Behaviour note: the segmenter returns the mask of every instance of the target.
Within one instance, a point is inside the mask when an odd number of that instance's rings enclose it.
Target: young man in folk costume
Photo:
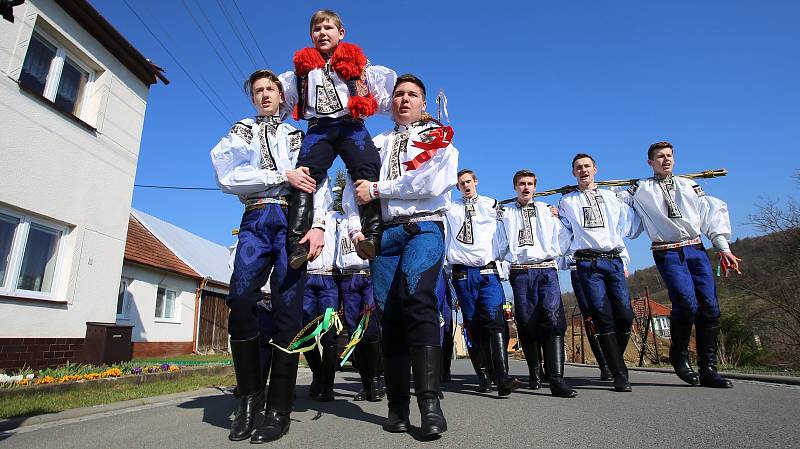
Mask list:
[[[691,385],[719,388],[732,388],[731,382],[719,375],[716,369],[716,354],[720,313],[712,267],[701,240],[701,234],[705,235],[718,251],[721,265],[739,271],[739,259],[730,251],[731,226],[726,203],[716,198],[706,195],[694,180],[673,175],[674,164],[673,147],[669,142],[658,142],[648,148],[648,162],[654,173],[653,177],[640,180],[628,189],[620,192],[621,197],[636,209],[652,242],[651,248],[656,265],[667,287],[672,305],[670,320],[671,343],[670,360],[678,377]],[[688,346],[693,324],[696,331],[696,345],[699,374],[694,372],[689,360]]]
[[[402,75],[393,89],[392,112],[396,127],[376,137],[374,141],[380,152],[382,163],[378,182],[361,179],[347,185],[347,191],[354,189],[356,202],[363,205],[381,199],[382,216],[384,221],[379,254],[371,264],[375,301],[381,315],[382,339],[385,368],[386,392],[389,410],[384,429],[391,432],[405,432],[409,431],[410,369],[413,364],[414,382],[423,433],[428,438],[436,437],[448,428],[439,401],[441,353],[439,312],[435,290],[442,267],[444,252],[444,231],[443,214],[449,200],[450,190],[455,183],[459,151],[451,144],[453,130],[422,114],[426,106],[424,83],[413,75]],[[355,242],[363,241],[364,236],[357,232],[353,237]],[[356,209],[349,203],[344,210],[351,213]],[[344,199],[353,198],[346,190]]]
[[[573,157],[572,172],[577,181],[577,190],[563,196],[559,204],[559,217],[571,236],[562,240],[562,252],[573,254],[576,265],[576,273],[584,294],[587,299],[599,342],[613,376],[614,390],[620,392],[629,392],[631,388],[623,356],[629,340],[633,316],[626,279],[628,262],[621,257],[626,256],[623,238],[636,236],[642,223],[631,207],[624,203],[610,190],[598,189],[594,179],[597,169],[594,159],[590,155],[581,153]]]
[[[461,170],[458,174],[458,187],[462,194],[462,201],[451,204],[447,211],[448,236],[447,253],[448,264],[452,267],[452,282],[457,294],[468,335],[476,351],[473,362],[479,377],[480,389],[484,388],[488,367],[482,365],[484,354],[488,354],[499,396],[507,396],[520,385],[516,379],[508,376],[507,348],[504,330],[506,325],[503,307],[505,300],[497,262],[502,259],[504,248],[502,232],[498,227],[498,202],[491,198],[477,195],[478,179],[471,170]]]
[[[334,275],[334,267],[336,247],[336,237],[337,225],[334,211],[330,210],[325,213],[325,222],[324,245],[319,257],[307,263],[307,277],[303,299],[303,326],[325,313],[328,307],[338,311],[340,302],[337,286]],[[308,351],[304,352],[304,356],[312,373],[313,378],[309,390],[309,396],[324,402],[334,401],[334,392],[333,387],[338,359],[337,334],[335,329],[331,329],[319,338],[322,354],[320,358],[320,348],[315,347]],[[329,193],[325,198],[326,205],[332,203]]]
[[[298,159],[298,166],[308,167],[312,178],[318,183],[322,182],[337,155],[342,158],[352,179],[377,180],[380,167],[380,158],[365,126],[364,119],[377,112],[389,113],[392,90],[396,77],[395,72],[385,67],[372,65],[358,46],[340,41],[345,37],[345,30],[338,15],[331,10],[320,10],[313,15],[310,22],[310,38],[315,47],[299,50],[294,57],[295,70],[281,75],[285,91],[286,102],[283,107],[285,113],[293,109],[295,120],[309,120],[308,129]],[[298,267],[306,260],[308,248],[301,239],[311,225],[312,196],[298,188],[292,191],[289,213],[289,261],[291,266]],[[360,213],[364,238],[357,246],[358,254],[366,259],[373,259],[377,253],[380,219],[380,201],[362,205]]]
[[[350,237],[349,221],[341,214],[336,214],[337,230],[336,238],[337,246],[335,261],[336,279],[344,313],[344,320],[352,335],[365,313],[370,313],[366,327],[360,340],[355,347],[355,359],[363,388],[354,396],[354,401],[380,401],[385,395],[381,377],[381,346],[380,318],[375,308],[372,280],[368,262],[357,255],[354,244]]]
[[[237,195],[246,207],[239,230],[237,247],[227,303],[230,307],[229,330],[240,403],[233,421],[229,438],[236,441],[251,438],[252,443],[277,439],[288,431],[299,355],[277,350],[273,353],[264,425],[254,431],[255,416],[264,407],[264,392],[259,373],[259,327],[257,302],[262,299],[261,287],[270,279],[272,312],[275,329],[273,340],[276,346],[286,347],[299,331],[302,313],[302,297],[305,279],[304,271],[289,268],[286,250],[286,216],[287,198],[292,188],[301,190],[312,196],[317,185],[304,168],[294,169],[303,134],[291,126],[280,122],[277,109],[283,100],[281,83],[272,72],[261,70],[252,74],[245,84],[257,113],[256,119],[246,118],[234,124],[229,133],[211,151],[211,158],[221,190],[226,193]],[[323,245],[322,230],[313,228],[302,239],[310,244],[310,258],[316,257]],[[318,204],[324,207],[314,211],[315,226],[323,226],[325,206],[323,198],[328,185],[322,185],[317,190]]]
[[[514,296],[515,312],[518,334],[529,367],[530,377],[529,384],[534,390],[541,386],[539,372],[540,366],[538,358],[539,347],[543,347],[545,373],[551,392],[554,396],[569,398],[577,396],[577,392],[564,382],[564,337],[566,330],[566,322],[558,278],[557,259],[562,255],[559,240],[565,238],[563,226],[547,204],[533,200],[537,180],[535,174],[528,170],[520,170],[513,176],[513,184],[517,194],[516,200],[502,209],[500,230],[505,258],[510,264],[510,282]]]
[[[577,267],[573,256],[570,254],[562,257],[559,261],[560,269],[569,270],[571,283],[578,307],[581,313],[583,324],[588,342],[599,368],[601,381],[609,381],[614,379],[608,367],[608,364],[597,339],[597,334],[590,310],[588,301],[579,281],[577,274]],[[620,257],[624,260],[628,258],[626,250],[623,250]]]

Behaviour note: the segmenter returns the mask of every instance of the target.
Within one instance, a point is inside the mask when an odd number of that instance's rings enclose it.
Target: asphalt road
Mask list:
[[[387,403],[352,402],[357,386],[357,373],[349,372],[337,373],[337,401],[322,403],[305,399],[310,378],[306,374],[298,380],[297,399],[290,434],[266,447],[330,448],[495,447],[533,447],[564,448],[599,447],[800,448],[800,387],[735,380],[733,390],[716,390],[684,386],[674,375],[631,371],[633,393],[613,393],[609,383],[596,381],[596,368],[567,367],[568,381],[580,391],[575,399],[552,398],[546,388],[535,392],[523,389],[504,399],[474,392],[476,379],[467,361],[455,361],[454,382],[446,385],[443,406],[450,427],[440,440],[421,442],[417,428],[409,434],[391,434],[381,430]],[[230,414],[236,401],[227,393],[205,391],[201,397],[182,398],[119,410],[105,410],[83,417],[22,427],[0,434],[0,448],[52,448],[63,449],[112,448],[251,448],[247,441],[235,443],[226,440]],[[511,361],[512,373],[523,377],[527,371],[523,362]],[[412,425],[419,425],[419,416],[412,401]]]

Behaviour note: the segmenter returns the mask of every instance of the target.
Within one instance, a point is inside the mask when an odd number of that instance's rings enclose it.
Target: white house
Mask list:
[[[228,336],[227,327],[228,308],[225,303],[231,272],[228,262],[230,252],[228,248],[204,239],[183,229],[140,211],[131,209],[117,305],[117,323],[132,325],[133,357],[157,357],[227,349]]]
[[[0,368],[41,367],[80,359],[87,322],[115,322],[114,298],[117,294],[134,180],[149,88],[159,80],[166,83],[158,68],[148,61],[85,0],[29,0],[13,8],[13,22],[0,19],[0,119],[4,128],[0,152],[0,344]]]

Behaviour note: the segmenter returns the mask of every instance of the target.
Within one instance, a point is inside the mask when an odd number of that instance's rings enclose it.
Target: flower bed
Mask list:
[[[53,369],[42,370],[34,373],[24,371],[12,376],[0,374],[0,387],[11,388],[17,386],[40,385],[55,384],[121,377],[127,375],[136,375],[175,372],[181,369],[178,365],[165,363],[158,365],[135,366],[131,363],[127,363],[110,367],[96,367],[89,365],[73,364],[69,363],[65,366]]]

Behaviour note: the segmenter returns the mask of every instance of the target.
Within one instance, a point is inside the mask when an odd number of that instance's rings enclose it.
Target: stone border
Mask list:
[[[742,380],[747,380],[788,385],[800,385],[800,377],[785,376],[761,374],[741,373],[720,371],[720,374],[729,379]],[[674,370],[663,368],[641,367],[629,366],[627,370],[632,371],[653,372],[657,373],[674,374]],[[597,365],[571,363],[567,362],[566,365],[590,368],[597,368]]]
[[[9,388],[0,388],[0,398],[21,394],[47,393],[89,389],[94,388],[104,383],[112,382],[124,385],[131,384],[142,384],[154,381],[173,379],[195,374],[212,375],[216,375],[229,374],[233,372],[233,365],[227,365],[202,366],[194,367],[183,367],[177,371],[172,372],[144,373],[140,375],[126,375],[119,377],[113,377],[98,379],[74,381],[70,382],[35,385],[21,386]]]

